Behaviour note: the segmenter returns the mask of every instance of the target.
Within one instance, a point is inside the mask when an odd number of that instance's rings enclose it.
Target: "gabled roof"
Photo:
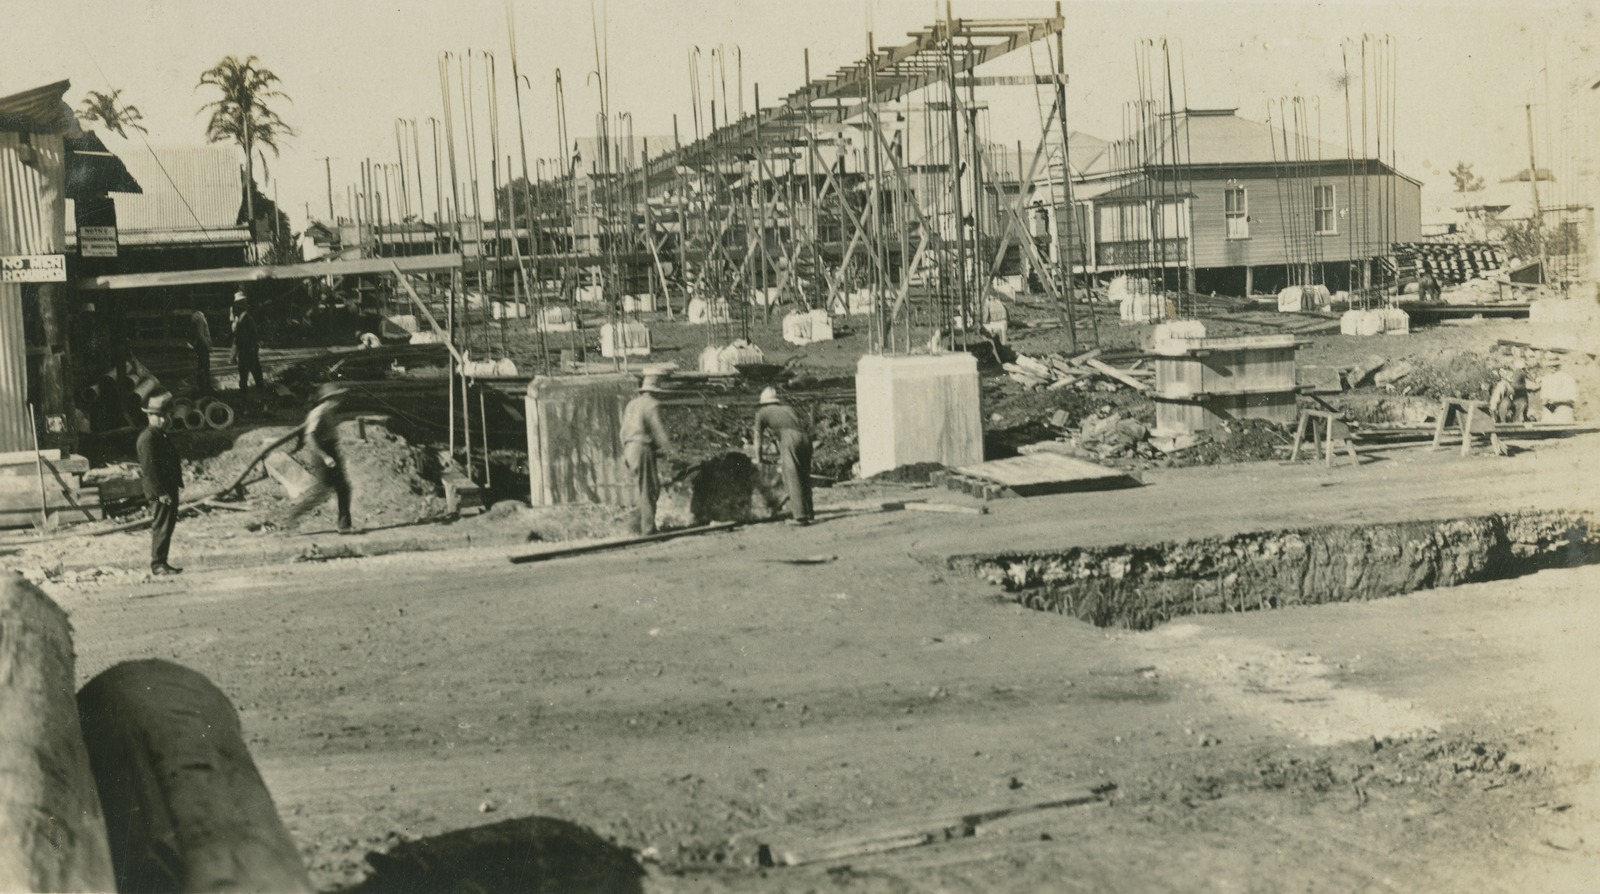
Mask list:
[[[196,147],[154,147],[130,152],[122,159],[131,174],[144,189],[143,195],[116,195],[118,230],[126,235],[141,232],[160,233],[164,239],[211,241],[206,234],[232,239],[243,234],[241,218],[244,199],[240,160],[233,150],[220,146]]]
[[[1287,130],[1276,122],[1270,124],[1239,117],[1234,109],[1208,110],[1192,109],[1154,123],[1147,134],[1145,164],[1159,166],[1216,166],[1285,165],[1293,163],[1344,162],[1348,157],[1346,147]],[[1077,139],[1074,135],[1074,167],[1085,176],[1105,175],[1116,171],[1115,161],[1129,157],[1132,140],[1117,140],[1106,144],[1106,151],[1089,163],[1078,164]],[[1374,158],[1369,162],[1380,170],[1388,170],[1386,162]]]

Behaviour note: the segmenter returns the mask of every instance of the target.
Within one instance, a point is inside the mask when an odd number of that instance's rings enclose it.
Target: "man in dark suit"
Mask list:
[[[253,375],[256,385],[263,386],[264,382],[260,360],[260,338],[255,318],[250,312],[248,301],[243,291],[235,293],[233,308],[233,354],[239,369],[241,398],[247,394],[249,378]]]
[[[171,394],[161,393],[151,397],[144,408],[149,423],[137,438],[137,454],[141,466],[144,492],[150,503],[152,513],[151,536],[151,574],[156,575],[178,574],[182,569],[171,566],[168,562],[169,550],[176,523],[182,478],[180,458],[169,434]]]

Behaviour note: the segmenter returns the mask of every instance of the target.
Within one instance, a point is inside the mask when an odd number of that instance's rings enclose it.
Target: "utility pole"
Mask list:
[[[333,193],[331,179],[331,157],[322,157],[325,163],[325,167],[329,216],[330,225],[336,221],[333,198]],[[309,218],[309,209],[306,216]]]
[[[1540,283],[1548,283],[1548,262],[1544,232],[1544,224],[1538,186],[1538,171],[1535,154],[1531,104],[1525,105],[1530,163],[1529,174],[1532,191],[1534,235],[1538,242],[1540,262]]]

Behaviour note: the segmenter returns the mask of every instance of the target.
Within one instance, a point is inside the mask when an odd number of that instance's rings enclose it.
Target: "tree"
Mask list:
[[[1459,162],[1455,169],[1449,172],[1455,182],[1455,191],[1460,193],[1481,191],[1484,187],[1484,178],[1475,175],[1472,166],[1465,162]]]
[[[77,114],[80,119],[87,122],[99,122],[108,130],[123,138],[127,138],[126,128],[131,128],[147,134],[147,130],[141,123],[143,115],[137,107],[119,102],[121,89],[113,89],[109,94],[93,91],[88,92]]]
[[[293,101],[276,86],[281,80],[271,70],[261,67],[255,54],[243,59],[230,55],[201,75],[196,89],[209,86],[217,89],[222,97],[202,105],[201,112],[211,112],[205,134],[209,143],[231,142],[242,149],[245,157],[246,191],[246,215],[253,245],[255,228],[254,175],[254,160],[261,147],[269,148],[276,158],[279,153],[279,142],[296,133],[267,103],[279,99]],[[259,156],[265,169],[266,161],[264,153]]]

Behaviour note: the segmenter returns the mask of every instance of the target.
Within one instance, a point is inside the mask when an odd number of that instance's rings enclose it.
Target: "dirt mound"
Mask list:
[[[663,420],[684,464],[688,465],[715,458],[726,453],[740,451],[751,435],[755,409],[753,401],[748,405],[725,404],[709,400],[702,403],[673,403],[663,408]],[[849,479],[859,458],[859,444],[854,403],[831,400],[808,400],[801,396],[791,396],[792,405],[810,420],[815,446],[812,469],[816,476],[837,480]]]
[[[703,461],[679,474],[678,478],[664,489],[658,505],[657,520],[660,527],[682,527],[720,521],[746,521],[772,517],[784,500],[777,469],[771,466],[757,467],[744,453],[730,452]]]
[[[1152,779],[1125,787],[1122,795],[1133,803],[1174,802],[1192,808],[1201,802],[1249,791],[1286,791],[1302,798],[1335,793],[1352,795],[1358,804],[1366,802],[1369,790],[1408,788],[1432,790],[1454,785],[1499,786],[1532,780],[1544,772],[1526,765],[1520,754],[1523,743],[1488,741],[1468,733],[1407,738],[1384,738],[1292,754],[1276,749],[1251,749],[1236,763],[1184,778]]]
[[[630,536],[635,533],[636,510],[631,506],[582,503],[535,507],[519,500],[506,499],[495,502],[490,509],[478,516],[467,519],[463,523],[474,527],[516,529],[526,530],[528,542],[554,542],[603,539]]]
[[[444,515],[444,504],[437,487],[438,470],[424,449],[416,448],[389,430],[385,422],[368,418],[364,426],[351,419],[340,424],[338,430],[352,492],[353,515],[359,527],[370,528],[412,523]],[[293,429],[285,426],[268,426],[241,433],[232,448],[205,462],[193,487],[204,489],[226,486],[267,445]],[[289,505],[285,490],[258,465],[243,482],[247,495],[255,502],[286,512]],[[324,524],[331,527],[338,515],[332,497],[301,524],[303,529],[315,529]],[[293,450],[296,442],[292,440],[279,449]],[[294,457],[305,466],[303,456]]]
[[[1406,357],[1412,371],[1392,384],[1392,389],[1405,394],[1433,399],[1448,397],[1475,399],[1486,399],[1497,380],[1496,363],[1486,356],[1475,352],[1465,351],[1452,353],[1441,353],[1428,357]]]
[[[1265,420],[1248,419],[1228,422],[1199,433],[1200,441],[1193,447],[1171,455],[1172,466],[1193,466],[1270,460],[1279,457],[1279,448],[1291,444],[1291,434],[1288,428]]]

